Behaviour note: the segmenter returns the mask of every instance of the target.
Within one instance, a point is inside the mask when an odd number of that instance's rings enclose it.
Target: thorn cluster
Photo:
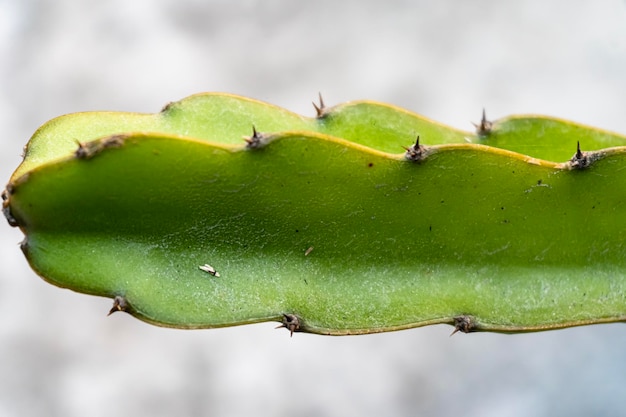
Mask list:
[[[299,330],[300,328],[300,320],[296,315],[292,314],[283,314],[283,317],[282,324],[276,327],[277,329],[280,328],[287,328],[290,332],[290,337],[292,337],[294,332]]]
[[[468,315],[461,315],[463,316],[458,316],[454,318],[454,324],[455,330],[449,335],[452,336],[458,332],[469,333],[476,329],[476,325],[475,321],[473,317]]]
[[[477,135],[482,136],[486,136],[490,134],[492,130],[493,126],[493,122],[487,120],[486,116],[486,112],[484,108],[483,108],[481,121],[479,124],[471,123],[475,126]]]
[[[120,147],[124,144],[125,136],[123,135],[115,135],[104,139],[87,142],[82,142],[76,141],[78,147],[75,153],[75,157],[79,159],[89,159],[108,148],[116,147],[116,148]]]
[[[426,148],[422,145],[420,145],[420,137],[418,134],[415,144],[409,147],[403,147],[406,151],[405,158],[410,161],[418,162],[424,159],[426,155]]]
[[[247,143],[247,148],[250,149],[257,149],[263,146],[265,143],[266,136],[263,134],[257,131],[255,126],[254,125],[252,126],[253,132],[252,136],[246,136],[243,138]]]
[[[129,306],[125,298],[121,296],[115,296],[113,301],[113,305],[107,315],[108,316],[116,312],[121,311],[127,311],[129,307]]]
[[[319,105],[318,105],[314,102],[312,102],[313,105],[316,111],[316,116],[319,120],[319,118],[323,118],[326,114],[326,107],[322,97],[321,93],[318,93],[319,101]]]
[[[588,152],[583,152],[580,147],[580,143],[578,140],[577,145],[577,150],[573,157],[570,160],[570,167],[577,169],[583,169],[587,168],[591,165],[592,159]]]

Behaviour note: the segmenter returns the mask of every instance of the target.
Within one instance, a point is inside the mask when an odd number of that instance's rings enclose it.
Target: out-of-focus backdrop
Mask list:
[[[61,114],[89,110],[158,111],[166,103],[202,91],[228,91],[267,101],[306,115],[315,115],[311,103],[321,91],[328,105],[355,99],[371,99],[396,104],[458,128],[472,129],[470,121],[478,121],[483,105],[492,119],[514,113],[542,113],[626,133],[626,5],[624,1],[491,2],[487,1],[398,1],[160,0],[0,0],[0,180],[6,182],[19,161],[23,145],[42,123]],[[439,326],[378,335],[338,338],[297,334],[292,338],[269,323],[228,329],[191,331],[156,328],[120,313],[106,318],[111,301],[59,289],[44,282],[30,270],[17,244],[22,238],[20,231],[0,223],[0,416],[94,417],[227,415],[232,416],[362,416],[445,415],[480,416],[619,416],[626,410],[626,328],[620,323],[524,335],[458,334],[450,338],[451,327]]]

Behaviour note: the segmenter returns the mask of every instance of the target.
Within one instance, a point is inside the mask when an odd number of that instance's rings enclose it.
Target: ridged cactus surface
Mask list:
[[[157,115],[101,112],[67,115],[50,121],[35,133],[3,196],[5,217],[25,233],[22,248],[33,269],[52,284],[114,299],[113,311],[121,310],[158,325],[186,328],[207,328],[276,320],[289,330],[338,335],[380,332],[445,322],[464,332],[483,330],[517,332],[626,320],[626,137],[561,120],[539,116],[519,116],[477,123],[477,132],[462,132],[392,106],[362,100],[328,108],[317,104],[317,117],[306,118],[262,102],[225,94],[199,94],[167,106]]]

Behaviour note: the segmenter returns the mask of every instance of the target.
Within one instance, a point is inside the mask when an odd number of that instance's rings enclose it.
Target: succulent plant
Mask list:
[[[316,104],[317,117],[307,118],[266,103],[226,94],[200,94],[170,104],[157,114],[97,112],[66,115],[48,122],[35,133],[26,147],[24,160],[12,176],[3,195],[5,217],[26,234],[21,247],[33,270],[54,285],[113,299],[111,312],[124,311],[153,324],[181,328],[211,328],[275,320],[288,330],[335,335],[374,333],[441,323],[453,324],[455,331],[523,332],[626,320],[626,140],[624,136],[562,120],[540,116],[516,116],[489,122],[484,115],[474,132],[459,131],[396,107],[367,101],[350,102],[330,108]]]

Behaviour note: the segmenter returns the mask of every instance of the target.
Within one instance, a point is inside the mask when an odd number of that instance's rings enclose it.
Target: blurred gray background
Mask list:
[[[60,114],[89,110],[157,111],[166,103],[201,91],[226,91],[264,100],[312,117],[312,102],[321,91],[328,105],[355,99],[371,99],[395,104],[459,128],[471,129],[484,105],[493,119],[513,113],[542,113],[626,133],[626,4],[622,1],[489,2],[485,1],[341,1],[69,0],[0,0],[0,176],[5,183],[19,162],[23,145],[42,123]],[[106,317],[111,300],[82,295],[48,285],[30,270],[17,245],[23,235],[5,224],[0,226],[0,416],[175,416],[221,415],[236,416],[389,416],[418,415],[509,416],[619,416],[626,410],[626,328],[620,323],[524,335],[458,334],[450,338],[451,327],[437,326],[379,335],[337,338],[297,334],[291,339],[271,323],[217,330],[187,331],[156,328],[122,314]]]

